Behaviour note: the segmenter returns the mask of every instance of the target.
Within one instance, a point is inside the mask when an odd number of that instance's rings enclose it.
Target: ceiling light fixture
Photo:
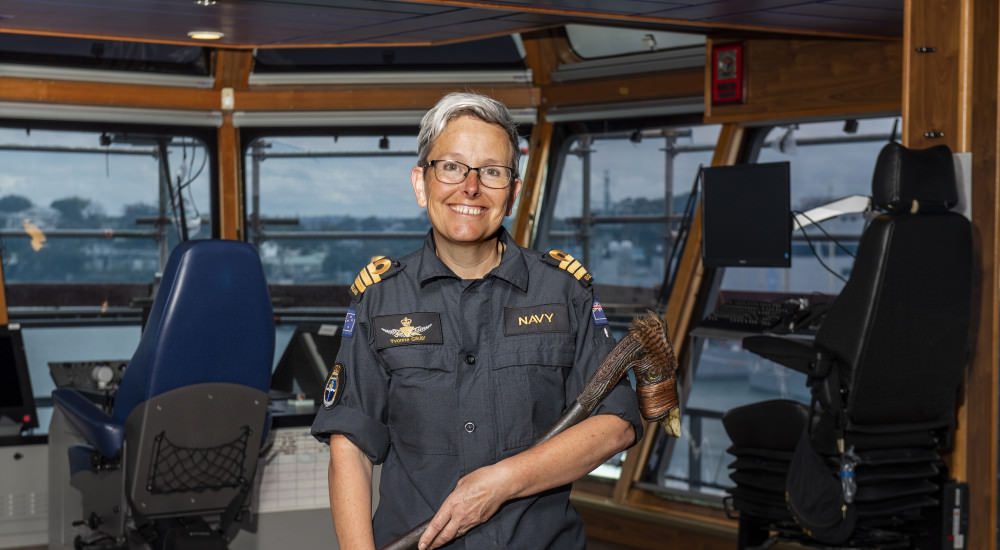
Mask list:
[[[199,40],[217,40],[222,38],[225,36],[223,32],[211,30],[192,30],[187,33],[188,37],[192,39]]]
[[[218,0],[195,0],[194,3],[201,6],[212,6],[216,4]]]

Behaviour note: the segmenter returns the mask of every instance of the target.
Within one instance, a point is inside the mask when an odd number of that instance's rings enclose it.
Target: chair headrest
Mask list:
[[[919,213],[947,211],[958,203],[958,194],[952,152],[947,146],[941,145],[922,150],[910,149],[892,141],[882,149],[877,160],[872,183],[873,202],[877,208],[896,213]]]

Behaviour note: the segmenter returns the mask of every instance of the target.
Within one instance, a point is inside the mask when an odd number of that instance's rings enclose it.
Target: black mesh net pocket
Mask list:
[[[146,489],[152,494],[167,494],[181,492],[197,492],[239,487],[246,483],[244,469],[248,442],[251,430],[248,426],[243,426],[239,436],[227,443],[218,446],[201,448],[182,447],[171,442],[163,432],[154,437],[154,454],[147,480]]]

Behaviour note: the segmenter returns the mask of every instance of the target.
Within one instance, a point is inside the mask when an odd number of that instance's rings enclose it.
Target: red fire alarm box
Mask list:
[[[712,50],[711,84],[712,104],[742,103],[744,99],[743,50],[743,43],[732,43],[714,46]]]

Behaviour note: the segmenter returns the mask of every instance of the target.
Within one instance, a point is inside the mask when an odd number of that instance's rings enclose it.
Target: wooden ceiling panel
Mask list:
[[[826,4],[850,8],[875,8],[891,10],[903,12],[903,3],[899,0],[827,0]]]
[[[771,12],[849,20],[850,21],[888,21],[902,26],[903,14],[901,10],[889,10],[881,8],[853,7],[849,10],[845,10],[843,6],[839,6],[826,3],[814,3],[810,4],[802,4],[770,10]]]
[[[901,0],[496,0],[486,3],[470,0],[220,0],[213,6],[203,6],[189,0],[1,0],[0,5],[0,32],[205,45],[187,38],[188,30],[217,30],[226,34],[217,44],[237,48],[264,46],[305,46],[377,44],[425,42],[450,42],[573,22],[694,31],[745,29],[759,32],[770,30],[783,33],[822,34],[850,37],[901,36]]]
[[[765,12],[759,12],[716,18],[711,20],[728,23],[755,24],[768,24],[790,29],[803,28],[808,28],[832,33],[841,32],[846,28],[851,28],[857,33],[875,36],[895,36],[895,25],[892,21],[849,19],[841,19],[785,13],[775,10]],[[897,24],[901,29],[902,21]]]
[[[694,20],[702,20],[740,15],[778,8],[803,4],[802,0],[722,0],[715,2],[675,7],[658,11],[652,14],[664,17]]]
[[[359,26],[336,33],[322,33],[309,37],[309,40],[333,43],[376,43],[390,41],[395,37],[402,41],[416,41],[431,43],[436,41],[449,40],[468,36],[470,29],[475,29],[477,34],[492,34],[516,27],[524,28],[525,24],[508,22],[501,19],[506,13],[481,10],[453,10],[431,16],[414,17],[396,21],[389,25],[379,24]]]

